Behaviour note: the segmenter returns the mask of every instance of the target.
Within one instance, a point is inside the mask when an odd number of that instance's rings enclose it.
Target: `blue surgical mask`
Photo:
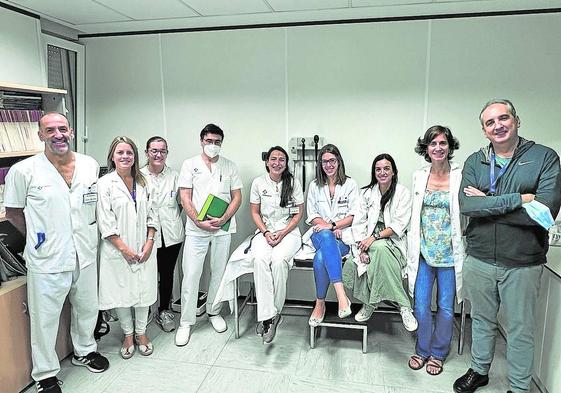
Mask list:
[[[526,211],[530,218],[536,222],[541,226],[547,230],[549,230],[555,223],[555,222],[548,207],[545,205],[535,200],[526,203],[522,206]]]

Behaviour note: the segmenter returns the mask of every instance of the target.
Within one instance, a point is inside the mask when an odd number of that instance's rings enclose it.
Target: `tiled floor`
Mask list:
[[[304,311],[289,310],[290,315],[286,315],[273,344],[266,347],[254,332],[254,313],[250,306],[241,319],[241,339],[234,339],[233,317],[227,316],[228,332],[216,334],[204,316],[200,318],[192,331],[190,343],[182,348],[174,346],[174,333],[164,333],[152,322],[147,333],[152,338],[155,349],[151,357],[142,357],[137,352],[131,360],[122,360],[119,354],[121,335],[118,322],[111,323],[111,333],[101,340],[99,351],[107,355],[111,363],[110,370],[100,374],[89,373],[85,368],[73,366],[68,359],[64,360],[58,377],[63,381],[63,393],[155,392],[162,393],[180,392],[185,393],[285,393],[411,393],[452,392],[452,382],[469,368],[469,325],[463,355],[457,355],[457,331],[453,340],[453,350],[446,362],[444,372],[438,376],[430,376],[424,370],[414,371],[407,368],[407,361],[414,347],[414,337],[403,328],[398,314],[375,314],[369,323],[368,354],[361,353],[361,333],[342,329],[323,329],[314,349],[309,348],[309,331]],[[490,375],[490,385],[477,391],[483,393],[505,393],[507,388],[504,339],[497,340],[496,355]],[[34,386],[25,391],[34,392]],[[532,391],[539,392],[535,386]]]

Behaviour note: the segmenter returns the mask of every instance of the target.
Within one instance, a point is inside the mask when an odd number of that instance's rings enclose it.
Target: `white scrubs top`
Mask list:
[[[157,223],[160,229],[158,236],[155,236],[155,242],[154,247],[158,248],[162,247],[162,235],[166,247],[183,242],[184,238],[184,228],[183,223],[180,217],[180,210],[177,195],[178,188],[177,184],[179,175],[176,171],[164,165],[162,172],[158,174],[154,174],[149,171],[148,166],[144,166],[141,170],[148,182],[151,201],[154,212],[154,219]]]
[[[17,163],[12,166],[6,178],[4,201],[6,207],[23,209],[26,225],[26,244],[24,252],[27,268],[34,273],[55,273],[75,271],[77,258],[81,269],[96,262],[98,237],[96,218],[97,185],[96,184],[100,166],[93,158],[75,152],[75,168],[70,188],[66,183],[62,176],[42,152]]]
[[[358,184],[351,178],[347,178],[343,185],[336,184],[333,200],[330,198],[329,185],[319,185],[315,180],[310,183],[307,198],[307,218],[306,223],[312,226],[312,221],[316,218],[320,217],[327,222],[333,222],[338,221],[350,215],[354,216],[358,201]],[[353,241],[352,230],[350,226],[342,229],[342,241],[346,244],[350,245],[354,243]]]
[[[280,203],[282,188],[282,181],[278,183],[274,182],[270,177],[268,173],[254,179],[252,183],[250,197],[250,203],[256,204],[260,204],[260,211],[263,222],[269,231],[274,232],[284,229],[288,224],[292,216],[297,213],[297,206],[304,203],[302,187],[299,181],[295,177],[293,184],[293,192],[292,197],[287,207],[281,209]],[[292,232],[296,232],[300,234],[299,228],[297,226]]]
[[[231,191],[241,189],[243,185],[236,166],[232,161],[220,156],[217,162],[211,164],[211,169],[208,168],[201,155],[197,155],[184,161],[180,172],[178,184],[179,188],[187,188],[192,189],[192,202],[198,213],[201,210],[209,194],[216,196],[229,203],[231,202]],[[185,229],[186,235],[199,236],[206,236],[210,233],[198,227],[189,219],[187,219]],[[221,229],[217,231],[214,235],[223,235],[236,232],[236,224],[235,217],[232,217],[228,233]]]
[[[149,306],[155,303],[157,298],[157,272],[156,251],[155,246],[148,260],[143,263],[136,265],[137,270],[132,269],[116,247],[106,238],[112,235],[118,235],[125,244],[135,252],[140,253],[147,239],[147,227],[159,228],[153,218],[153,213],[149,199],[148,190],[137,183],[136,188],[136,206],[124,182],[114,170],[100,178],[98,182],[99,199],[98,204],[98,221],[102,239],[100,243],[99,299],[100,309],[105,310],[119,307],[142,306]],[[160,235],[157,231],[155,236]]]

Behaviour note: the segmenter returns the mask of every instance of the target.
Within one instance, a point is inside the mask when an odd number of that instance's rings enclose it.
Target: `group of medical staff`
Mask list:
[[[499,258],[511,275],[522,275],[530,265],[534,275],[540,272],[548,248],[535,243],[535,261],[507,252],[485,256],[491,246],[498,247],[487,231],[492,222],[522,236],[543,238],[560,205],[559,188],[552,185],[560,183],[559,158],[553,150],[518,137],[519,119],[510,100],[490,100],[480,113],[482,127],[491,144],[469,157],[466,175],[452,159],[460,144],[449,128],[435,124],[417,139],[415,150],[428,163],[413,173],[413,193],[398,182],[398,167],[392,155],[381,153],[372,160],[370,182],[361,188],[346,172],[343,157],[335,144],[325,144],[317,154],[316,177],[310,184],[306,202],[306,222],[311,228],[302,236],[298,226],[305,210],[303,187],[290,171],[288,152],[280,146],[272,146],[264,155],[265,172],[253,180],[249,196],[250,214],[256,229],[244,251],[253,264],[258,323],[255,330],[265,345],[273,342],[282,319],[289,271],[299,250],[312,249],[316,299],[308,324],[318,327],[325,319],[327,290],[332,284],[337,298],[339,319],[351,317],[351,298],[363,304],[353,318],[360,323],[369,320],[380,303],[387,300],[398,308],[406,331],[417,331],[414,354],[408,360],[408,368],[439,375],[451,346],[455,300],[462,302],[462,273],[465,254],[459,208],[472,219],[467,229],[469,249],[482,260],[473,260],[471,268],[494,266]],[[217,295],[230,255],[231,234],[236,231],[235,215],[241,204],[243,186],[236,164],[219,154],[225,138],[222,128],[208,123],[200,132],[201,153],[184,161],[179,173],[167,166],[168,146],[166,140],[156,135],[145,143],[146,166],[140,167],[140,154],[133,140],[125,136],[114,137],[107,154],[108,173],[98,179],[99,165],[90,157],[71,151],[74,134],[63,114],[49,113],[40,119],[39,137],[46,144],[44,152],[14,165],[6,177],[5,205],[7,218],[25,235],[33,367],[32,376],[40,392],[61,392],[56,375],[60,368],[54,347],[59,316],[67,294],[72,305],[71,333],[74,346],[73,364],[97,373],[109,369],[108,359],[98,353],[93,334],[98,311],[114,309],[124,335],[120,350],[121,358],[130,359],[136,352],[149,357],[155,349],[146,332],[151,307],[160,299],[155,321],[166,333],[175,330],[175,345],[188,345],[196,316],[199,284],[207,254],[210,260],[210,278],[206,310],[210,324],[218,334],[227,330]],[[512,354],[509,375],[510,387],[528,385],[533,364]],[[456,393],[472,392],[489,381],[481,367],[471,369],[454,383]],[[181,313],[178,324],[170,308],[175,266],[182,245]],[[473,303],[474,335],[483,333],[498,309]],[[466,280],[469,295],[484,304],[491,298],[481,296],[501,288],[500,278],[480,288],[478,282]],[[220,198],[227,206],[216,216],[200,213],[212,198]],[[477,367],[482,352],[492,357],[493,346],[474,343],[472,364]],[[528,185],[528,175],[515,177],[522,171],[536,171],[538,185]],[[518,281],[523,290],[532,290],[540,280]],[[514,334],[532,335],[533,327],[523,319],[525,329]],[[433,319],[431,303],[435,281],[437,312]],[[540,160],[550,162],[539,171],[528,165]],[[515,192],[497,196],[502,186],[512,185]],[[538,229],[524,232],[512,214],[526,227]],[[181,207],[187,216],[185,226],[180,216]],[[96,269],[98,241],[100,262]],[[536,302],[535,290],[528,299]]]

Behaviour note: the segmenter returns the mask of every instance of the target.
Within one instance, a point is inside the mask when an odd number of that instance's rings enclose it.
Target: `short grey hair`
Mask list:
[[[516,120],[518,117],[516,113],[516,110],[512,102],[507,99],[500,99],[494,98],[496,99],[489,100],[483,107],[480,113],[479,118],[482,125],[483,125],[483,120],[482,115],[485,110],[486,109],[490,106],[494,104],[502,104],[506,106],[511,114]]]

